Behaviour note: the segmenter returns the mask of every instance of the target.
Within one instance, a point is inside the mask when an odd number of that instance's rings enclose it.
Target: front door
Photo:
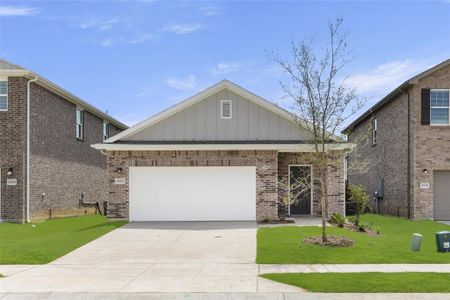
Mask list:
[[[289,200],[290,198],[289,213],[291,215],[300,215],[311,214],[312,184],[312,170],[311,166],[303,165],[289,165]]]
[[[450,220],[450,171],[439,170],[433,172],[433,194],[434,220]]]

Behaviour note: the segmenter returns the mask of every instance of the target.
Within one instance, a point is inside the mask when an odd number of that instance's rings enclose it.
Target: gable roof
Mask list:
[[[110,123],[123,130],[128,128],[128,126],[98,109],[85,101],[66,90],[47,79],[40,75],[32,71],[11,63],[5,60],[0,58],[0,76],[22,76],[31,79],[37,78],[36,83],[51,91],[65,99],[70,102],[76,105],[81,107],[100,118]]]
[[[398,94],[403,93],[403,89],[411,85],[416,84],[423,78],[449,65],[450,65],[450,59],[448,59],[434,66],[411,78],[400,85],[383,98],[378,102],[357,118],[341,132],[345,134],[352,130],[355,127],[372,115],[373,113],[377,111],[392,101]]]
[[[222,80],[216,84],[186,99],[151,117],[112,137],[104,141],[104,143],[112,143],[135,134],[157,123],[162,121],[187,108],[200,102],[209,96],[222,90],[227,89],[261,106],[285,119],[287,119],[292,122],[295,122],[295,116],[291,113],[266,100],[239,86],[227,80]]]
[[[25,70],[25,69],[17,65],[11,63],[0,58],[0,70]]]

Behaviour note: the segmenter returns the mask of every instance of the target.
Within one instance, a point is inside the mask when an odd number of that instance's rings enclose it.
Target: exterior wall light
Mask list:
[[[429,175],[429,171],[426,169],[421,170],[423,171],[423,173],[427,175],[428,173]]]
[[[123,169],[120,167],[116,169],[116,172],[120,174],[123,172]]]
[[[7,172],[7,176],[12,176],[14,174],[13,169],[14,168],[9,168]]]

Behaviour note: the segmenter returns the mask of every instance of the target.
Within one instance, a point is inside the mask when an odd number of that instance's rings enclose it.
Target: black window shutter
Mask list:
[[[430,125],[430,89],[422,89],[421,92],[421,124],[424,125]]]

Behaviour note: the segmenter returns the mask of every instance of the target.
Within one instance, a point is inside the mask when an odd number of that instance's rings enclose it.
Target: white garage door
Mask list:
[[[194,221],[227,220],[256,220],[256,167],[130,167],[129,176],[129,197],[130,221]]]

